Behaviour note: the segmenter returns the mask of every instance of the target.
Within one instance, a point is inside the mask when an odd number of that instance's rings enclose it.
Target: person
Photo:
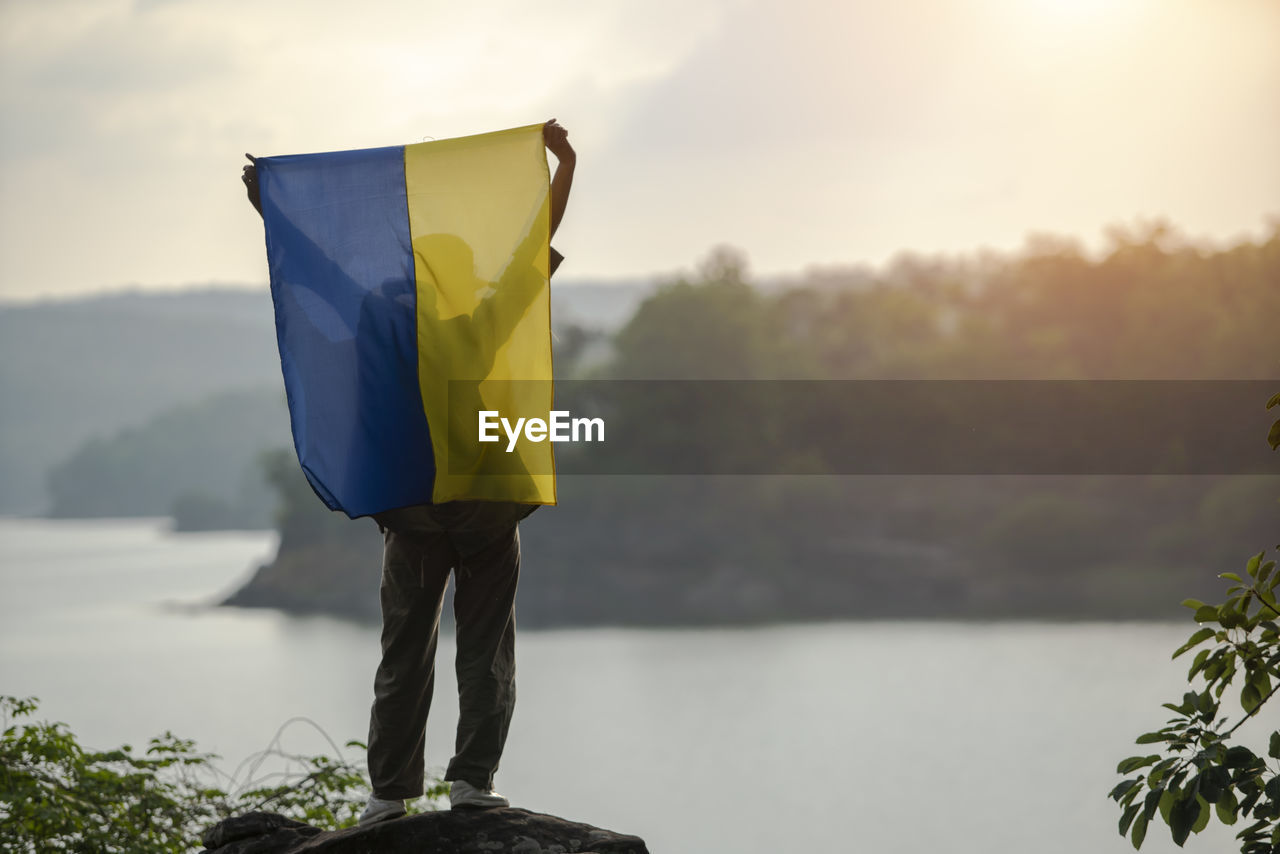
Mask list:
[[[405,507],[374,514],[384,539],[380,600],[382,616],[381,659],[375,675],[368,744],[368,765],[372,790],[359,822],[368,825],[406,815],[405,801],[422,796],[425,782],[425,731],[434,688],[434,663],[444,594],[450,574],[455,578],[454,606],[459,714],[454,754],[445,772],[452,809],[506,807],[510,802],[494,790],[494,777],[503,752],[515,701],[515,600],[520,564],[519,522],[537,507],[507,502],[459,500],[440,504]],[[550,233],[553,237],[565,213],[577,160],[566,129],[553,118],[543,125],[544,144],[559,161],[550,185]],[[241,175],[255,208],[261,213],[253,157]],[[551,250],[551,273],[558,266],[562,256]]]

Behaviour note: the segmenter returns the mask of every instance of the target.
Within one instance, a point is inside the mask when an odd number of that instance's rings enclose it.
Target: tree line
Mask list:
[[[974,474],[834,475],[798,447],[785,476],[646,474],[561,476],[560,506],[535,513],[522,527],[527,563],[540,580],[521,591],[527,623],[690,623],[913,616],[1168,617],[1184,595],[1205,591],[1206,568],[1236,563],[1224,545],[1274,536],[1276,477],[1207,472],[1195,476]],[[1280,226],[1263,239],[1220,248],[1197,246],[1159,223],[1136,231],[1112,230],[1109,249],[1094,256],[1065,239],[1033,238],[1019,254],[939,258],[904,255],[881,272],[816,270],[782,285],[753,283],[741,252],[717,249],[696,272],[664,283],[612,339],[610,357],[590,364],[561,349],[556,362],[559,378],[609,383],[638,380],[1269,380],[1280,376],[1272,326],[1280,310]],[[330,517],[316,540],[298,539],[237,598],[274,605],[272,591],[288,590],[289,607],[305,607],[323,551],[359,564],[324,569],[326,581],[352,580],[341,600],[349,613],[376,614],[368,577],[377,568],[376,535],[371,524]],[[698,416],[716,441],[694,449],[698,458],[755,454],[767,437],[723,423],[723,412],[659,396],[645,398],[647,423],[657,432]],[[315,498],[295,488],[280,507],[283,526],[326,513]],[[1249,420],[1247,412],[1204,412],[1202,419]],[[318,547],[312,559],[301,554],[326,539],[351,544],[348,550]],[[1166,413],[1152,412],[1149,434],[1156,437]],[[1259,460],[1271,460],[1259,439]]]

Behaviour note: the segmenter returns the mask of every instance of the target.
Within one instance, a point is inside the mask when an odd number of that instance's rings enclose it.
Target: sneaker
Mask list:
[[[491,788],[481,789],[463,780],[456,780],[451,783],[450,800],[452,809],[466,808],[479,809],[485,809],[509,806],[509,801]]]
[[[365,808],[358,820],[359,825],[364,826],[400,817],[406,814],[405,802],[401,800],[384,800],[371,795]]]

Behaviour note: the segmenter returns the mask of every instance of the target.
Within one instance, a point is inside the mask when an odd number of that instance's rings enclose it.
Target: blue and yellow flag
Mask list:
[[[354,518],[404,506],[473,499],[555,504],[555,483],[550,444],[524,444],[509,452],[506,443],[478,443],[478,412],[495,411],[508,418],[547,417],[552,405],[549,291],[549,180],[541,124],[487,134],[397,147],[263,158],[256,161],[278,338],[295,447],[307,479],[326,504]]]

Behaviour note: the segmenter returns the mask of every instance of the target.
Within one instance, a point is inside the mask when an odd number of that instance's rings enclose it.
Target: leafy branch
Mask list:
[[[1280,449],[1280,419],[1278,419],[1271,425],[1268,436],[1268,441],[1273,451],[1274,450]],[[1269,399],[1266,405],[1268,410],[1280,405],[1280,392]]]
[[[1222,604],[1212,605],[1195,600],[1184,601],[1201,627],[1172,655],[1175,659],[1212,640],[1215,646],[1199,649],[1186,676],[1193,687],[1178,704],[1162,704],[1176,715],[1163,728],[1137,737],[1136,744],[1162,744],[1164,753],[1130,757],[1118,763],[1117,774],[1132,775],[1117,785],[1109,794],[1123,809],[1118,829],[1140,849],[1149,825],[1157,816],[1169,826],[1173,841],[1181,847],[1191,833],[1200,833],[1215,815],[1225,825],[1249,822],[1237,835],[1243,854],[1275,854],[1280,851],[1280,774],[1250,748],[1230,742],[1235,733],[1280,691],[1280,629],[1275,591],[1280,576],[1274,560],[1264,562],[1265,552],[1253,556],[1246,565],[1247,582],[1235,572],[1219,576],[1234,583]],[[1243,715],[1233,723],[1223,708],[1226,691],[1233,686],[1239,686],[1238,702]],[[1280,761],[1280,730],[1270,734],[1266,758]]]
[[[330,738],[333,755],[305,756],[284,752],[280,740],[286,728],[304,721],[324,733],[309,719],[292,719],[281,726],[267,749],[242,762],[233,775],[224,774],[214,763],[215,755],[198,753],[193,742],[167,734],[150,740],[144,755],[136,755],[128,744],[111,751],[85,751],[63,723],[17,722],[36,713],[36,699],[0,696],[0,714],[4,728],[0,738],[0,820],[5,828],[0,852],[78,851],[93,854],[175,854],[188,851],[209,825],[228,816],[268,807],[285,816],[323,827],[344,827],[354,824],[370,787],[362,767],[342,757],[342,752]],[[447,784],[436,780],[427,794],[429,808],[447,792]],[[262,767],[269,758],[283,764],[284,769],[263,775]],[[364,745],[351,740],[345,747],[364,749]]]

